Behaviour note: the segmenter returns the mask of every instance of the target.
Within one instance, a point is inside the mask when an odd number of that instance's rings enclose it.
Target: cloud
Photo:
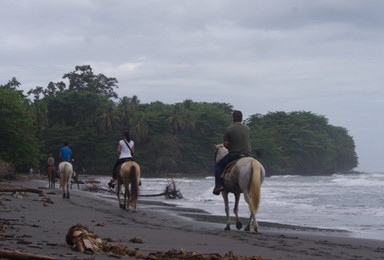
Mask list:
[[[90,0],[86,1],[66,0],[49,1],[35,0],[3,0],[1,4],[0,22],[3,26],[0,38],[0,85],[14,77],[18,78],[25,90],[39,86],[45,87],[51,81],[61,81],[64,74],[73,71],[76,65],[91,65],[95,73],[102,73],[119,81],[119,96],[137,95],[142,102],[161,101],[167,103],[174,103],[189,99],[200,101],[229,103],[247,115],[272,111],[309,111],[326,116],[332,124],[346,127],[354,137],[360,159],[359,169],[373,171],[384,170],[381,162],[384,149],[382,134],[384,126],[378,119],[384,112],[384,108],[381,104],[384,94],[383,82],[384,26],[384,2],[377,0],[332,0],[314,1],[292,0],[282,1],[240,0],[184,1],[174,0],[154,1],[110,1]]]

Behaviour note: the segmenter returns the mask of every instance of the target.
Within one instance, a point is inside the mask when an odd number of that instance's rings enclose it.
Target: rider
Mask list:
[[[250,130],[247,126],[241,123],[243,116],[241,111],[235,110],[232,115],[233,120],[233,124],[227,128],[224,134],[223,143],[224,147],[228,148],[228,154],[223,157],[215,166],[215,187],[212,194],[219,195],[224,189],[223,184],[223,180],[221,177],[224,167],[234,160],[242,157],[246,157],[251,155]]]
[[[53,153],[50,153],[47,159],[47,163],[46,161],[47,167],[46,165],[47,169],[51,166],[53,166],[54,171],[55,169],[55,160],[52,154]]]
[[[68,142],[65,142],[64,145],[64,147],[61,147],[59,151],[59,163],[64,161],[71,162],[72,151],[71,150],[69,147],[69,146]]]
[[[65,141],[64,146],[65,147],[61,147],[59,151],[59,164],[64,161],[71,163],[72,152],[67,141],[66,143]],[[57,172],[55,173],[57,174],[56,177],[59,178],[60,178],[60,174]]]
[[[53,157],[52,153],[50,153],[47,159],[47,168],[50,166],[54,166],[55,164],[55,159]]]
[[[130,135],[128,131],[127,130],[124,134],[124,139],[120,140],[117,147],[117,153],[118,159],[115,163],[113,167],[112,176],[112,178],[108,184],[109,188],[114,188],[115,186],[115,181],[117,176],[117,172],[120,165],[124,162],[133,160],[134,148],[134,142],[135,141],[131,140]]]

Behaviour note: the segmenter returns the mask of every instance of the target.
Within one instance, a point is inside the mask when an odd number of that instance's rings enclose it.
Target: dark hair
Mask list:
[[[64,142],[64,146],[69,146],[69,143],[68,142]]]
[[[237,110],[235,110],[234,112],[233,110],[232,119],[233,117],[233,122],[242,122],[243,116],[241,111]]]
[[[126,131],[124,134],[124,135],[128,142],[132,140],[131,139],[130,136],[129,131]]]

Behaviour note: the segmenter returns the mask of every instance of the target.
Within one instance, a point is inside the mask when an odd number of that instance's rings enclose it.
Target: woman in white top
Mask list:
[[[128,161],[133,160],[134,148],[134,142],[135,141],[131,140],[130,135],[128,131],[127,130],[124,134],[124,139],[120,140],[117,147],[117,151],[118,159],[115,163],[113,169],[112,176],[112,180],[108,183],[109,187],[114,188],[115,184],[113,183],[115,182],[117,173],[119,168],[122,163]]]

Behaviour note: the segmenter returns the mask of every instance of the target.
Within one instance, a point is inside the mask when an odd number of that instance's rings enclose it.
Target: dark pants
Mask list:
[[[219,186],[223,186],[223,180],[221,176],[224,169],[230,162],[234,160],[229,154],[227,154],[216,164],[215,169],[215,183],[216,187]]]
[[[117,175],[117,171],[119,166],[123,163],[127,161],[133,161],[133,158],[121,158],[119,159],[115,162],[115,163],[113,167],[113,170],[112,175],[113,179],[116,179]]]

